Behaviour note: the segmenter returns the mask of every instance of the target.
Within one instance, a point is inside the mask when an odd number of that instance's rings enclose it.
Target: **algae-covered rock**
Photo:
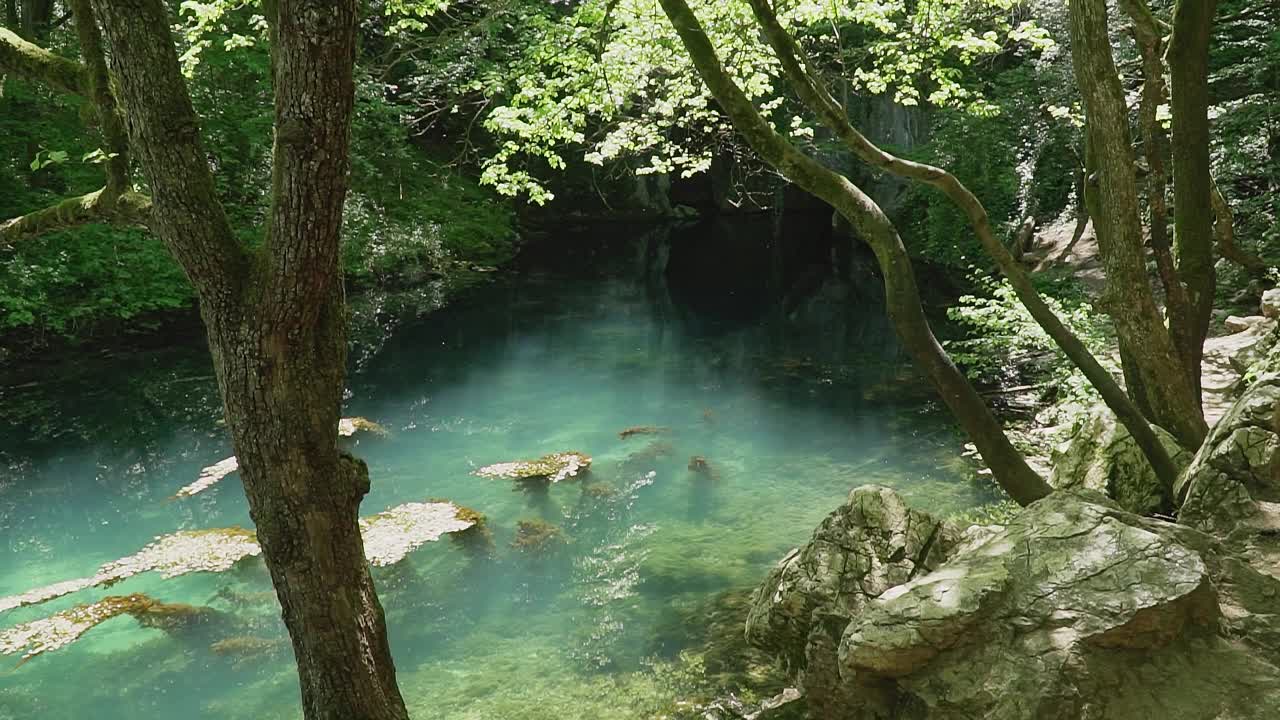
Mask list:
[[[102,565],[93,576],[61,582],[0,599],[0,613],[18,607],[37,604],[95,586],[107,587],[133,576],[148,572],[158,572],[166,579],[196,572],[225,572],[242,560],[260,555],[261,548],[253,531],[238,527],[224,528],[181,531],[158,537],[137,553]],[[368,561],[375,566],[394,564],[424,543],[437,540],[443,534],[463,531],[483,523],[483,516],[473,510],[444,501],[425,503],[408,503],[359,520]]]
[[[0,632],[0,654],[10,655],[22,653],[22,663],[40,654],[62,648],[70,644],[101,623],[122,615],[131,615],[144,626],[169,631],[187,628],[206,621],[217,612],[210,609],[181,604],[162,603],[142,594],[133,594],[126,596],[109,596],[91,604],[80,605],[44,618],[16,626]]]
[[[589,468],[592,460],[589,456],[574,450],[549,454],[533,460],[524,460],[494,464],[479,468],[472,473],[480,477],[518,480],[543,479],[553,483],[572,477]]]
[[[512,547],[523,552],[536,553],[545,553],[556,549],[565,544],[566,539],[561,529],[553,524],[540,520],[522,520],[517,523],[515,538],[512,543]]]
[[[466,530],[478,524],[482,518],[478,513],[447,502],[407,503],[359,520],[367,559],[373,566],[386,566],[400,561],[410,552],[427,542],[435,541],[445,534]]]
[[[1197,720],[1210,717],[1269,718],[1280,701],[1280,670],[1268,639],[1280,639],[1280,622],[1267,607],[1280,592],[1276,578],[1243,569],[1213,538],[1192,529],[1123,512],[1098,494],[1055,493],[1022,511],[1003,528],[990,528],[967,535],[906,507],[894,493],[880,488],[860,488],[818,528],[809,544],[788,556],[760,589],[747,624],[748,639],[788,662],[806,696],[811,717],[833,720],[996,720],[1160,717],[1164,720]]]
[[[242,559],[259,555],[261,550],[252,531],[237,527],[204,530],[182,531],[158,537],[135,554],[103,564],[93,576],[61,582],[16,595],[0,598],[0,612],[18,607],[37,604],[94,586],[106,587],[138,574],[158,570],[166,579],[194,572],[221,572],[229,569]]]
[[[1169,513],[1173,508],[1171,499],[1132,436],[1107,408],[1100,407],[1077,419],[1067,439],[1052,454],[1053,467],[1050,482],[1055,489],[1090,490],[1102,493],[1116,501],[1122,508],[1138,514]],[[1191,454],[1179,445],[1171,435],[1158,426],[1151,426],[1179,470],[1190,462]]]

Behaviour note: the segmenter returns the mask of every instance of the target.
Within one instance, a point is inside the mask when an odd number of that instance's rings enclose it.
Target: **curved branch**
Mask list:
[[[1211,199],[1214,212],[1214,234],[1218,252],[1220,256],[1243,267],[1251,274],[1258,275],[1265,273],[1269,267],[1264,260],[1238,246],[1235,241],[1233,212],[1215,181],[1211,185]]]
[[[93,192],[64,200],[52,206],[21,216],[0,223],[0,247],[7,247],[20,240],[31,238],[46,233],[94,223],[145,226],[149,220],[152,201],[146,196],[132,191],[116,194],[104,188]]]
[[[804,65],[803,54],[790,34],[782,27],[767,0],[749,0],[758,22],[801,101],[819,115],[823,122],[856,155],[866,163],[895,175],[920,181],[941,191],[964,212],[984,249],[993,259],[1026,309],[1063,352],[1082,372],[1139,444],[1161,481],[1171,492],[1178,470],[1152,428],[1117,382],[1044,301],[1025,270],[1005,245],[994,236],[986,210],[976,196],[952,174],[941,168],[901,159],[880,149],[852,126],[844,110]]]
[[[60,56],[23,39],[8,29],[0,27],[0,71],[14,74],[71,94],[86,96],[89,91],[88,69],[82,64]]]
[[[889,315],[901,340],[980,451],[1000,485],[1020,504],[1027,504],[1052,492],[1046,481],[1028,466],[1024,458],[1011,444],[983,401],[938,343],[924,315],[909,257],[895,228],[878,205],[857,186],[800,151],[778,133],[760,116],[753,104],[726,73],[711,42],[685,0],[660,0],[661,5],[678,33],[702,79],[742,137],[766,161],[795,184],[829,203],[856,228],[873,250],[883,273]]]

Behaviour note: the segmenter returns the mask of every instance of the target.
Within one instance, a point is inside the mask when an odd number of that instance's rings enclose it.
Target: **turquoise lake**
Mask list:
[[[373,486],[361,509],[366,516],[408,501],[446,498],[485,513],[494,541],[489,556],[445,537],[374,573],[385,611],[402,690],[414,718],[660,718],[718,691],[764,692],[773,680],[711,646],[730,637],[745,593],[858,484],[893,485],[921,508],[948,515],[993,499],[960,456],[964,441],[899,351],[874,292],[831,291],[841,311],[787,294],[795,283],[768,276],[771,241],[745,233],[734,252],[729,230],[696,228],[662,238],[618,231],[523,260],[518,273],[463,293],[447,308],[414,320],[384,324],[386,335],[355,350],[346,415],[371,418],[391,431],[388,436],[359,435],[348,444],[369,463]],[[231,452],[203,349],[191,347],[80,360],[0,389],[6,417],[0,424],[0,596],[85,575],[173,530],[249,525],[245,498],[234,474],[196,497],[173,500],[172,493]],[[300,718],[292,657],[262,562],[252,558],[228,572],[162,579],[153,573],[0,615],[0,630],[109,595],[134,593],[218,609],[228,621],[182,634],[143,628],[128,616],[110,620],[70,646],[18,666],[18,657],[0,657],[0,719]],[[593,456],[590,474],[541,489],[472,476],[477,466],[575,449]],[[523,552],[510,545],[520,520],[543,520],[562,529],[564,545],[545,552]],[[640,425],[668,427],[667,433],[619,438],[620,430]],[[804,253],[789,256],[786,278],[805,277]],[[693,456],[704,458],[709,472],[690,471]]]

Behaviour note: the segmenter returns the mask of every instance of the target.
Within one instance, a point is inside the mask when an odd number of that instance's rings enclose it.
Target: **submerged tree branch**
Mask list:
[[[43,83],[55,89],[73,94],[85,96],[89,91],[89,81],[88,70],[84,65],[60,56],[25,40],[10,30],[0,27],[0,70],[31,80]]]
[[[1138,443],[1161,481],[1171,491],[1178,471],[1150,425],[1113,377],[1046,303],[1035,288],[1028,273],[1006,246],[995,237],[985,208],[973,193],[952,174],[941,168],[901,159],[880,149],[852,126],[845,112],[811,71],[806,69],[807,61],[791,34],[781,25],[767,0],[749,0],[758,22],[798,96],[851,151],[866,163],[895,175],[920,181],[941,191],[964,212],[984,249],[993,259],[1026,309],[1064,353],[1082,372]]]
[[[827,202],[846,218],[871,247],[883,272],[889,315],[903,344],[929,378],[993,471],[995,479],[1015,501],[1025,505],[1048,494],[1052,489],[1027,463],[1009,441],[987,406],[936,340],[922,309],[909,256],[895,228],[878,205],[847,178],[836,173],[800,151],[772,128],[723,68],[716,51],[686,0],[659,0],[705,84],[738,131],[754,150],[790,181]]]

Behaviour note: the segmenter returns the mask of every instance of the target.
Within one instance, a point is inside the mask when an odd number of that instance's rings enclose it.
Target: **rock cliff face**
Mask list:
[[[1280,582],[1233,558],[1211,537],[1194,529],[1128,514],[1098,494],[1059,492],[1027,508],[1006,527],[961,528],[908,508],[899,496],[884,487],[861,487],[817,528],[811,541],[782,560],[756,594],[746,627],[749,642],[776,655],[796,677],[813,719],[836,720],[1135,718],[1272,718],[1280,704],[1280,619]]]

